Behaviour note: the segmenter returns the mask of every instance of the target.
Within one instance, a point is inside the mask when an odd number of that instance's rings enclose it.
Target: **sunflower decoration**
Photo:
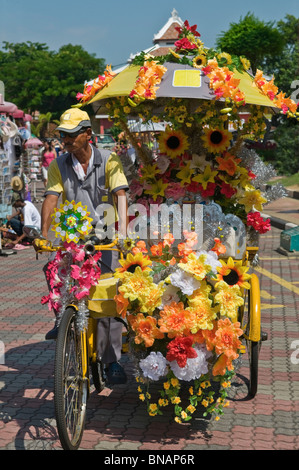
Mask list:
[[[120,259],[119,262],[121,266],[120,268],[116,268],[114,276],[118,278],[124,277],[125,273],[134,273],[138,266],[142,271],[150,271],[151,269],[152,262],[148,256],[144,256],[142,252],[138,252],[138,253],[134,255],[130,252],[124,260]]]
[[[160,152],[164,153],[173,159],[181,155],[188,149],[189,145],[187,136],[180,130],[176,130],[172,129],[168,126],[167,126],[165,131],[160,134],[159,140],[159,144]]]
[[[52,230],[55,231],[55,236],[62,239],[62,241],[72,242],[78,243],[80,238],[84,238],[91,232],[92,228],[91,224],[92,220],[89,216],[91,212],[87,212],[87,206],[82,206],[81,202],[78,203],[66,201],[60,205],[60,208],[55,208],[52,216]]]
[[[242,265],[242,261],[234,261],[233,258],[229,257],[227,263],[225,261],[220,259],[222,266],[217,268],[218,273],[217,276],[217,282],[216,286],[223,281],[230,286],[238,286],[241,288],[250,289],[250,285],[248,281],[251,277],[247,272],[249,267]]]
[[[204,130],[204,136],[201,137],[204,143],[205,148],[211,153],[216,154],[224,152],[229,146],[232,138],[232,134],[228,131],[224,129],[218,128],[213,129],[209,128]]]
[[[193,67],[198,69],[206,65],[207,61],[206,56],[204,54],[200,54],[196,56],[195,56],[192,62],[193,63]]]

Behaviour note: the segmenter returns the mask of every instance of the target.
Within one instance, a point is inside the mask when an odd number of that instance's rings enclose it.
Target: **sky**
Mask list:
[[[299,0],[251,0],[247,3],[240,0],[112,0],[89,0],[85,2],[77,0],[51,0],[47,1],[35,0],[0,0],[0,49],[3,45],[3,41],[14,43],[30,41],[47,44],[49,50],[58,51],[60,47],[67,44],[80,45],[87,51],[99,58],[104,58],[106,63],[115,67],[125,63],[129,57],[131,53],[136,53],[153,45],[153,38],[170,18],[172,10],[176,9],[180,18],[184,21],[187,19],[191,25],[196,24],[202,40],[207,47],[213,47],[219,34],[229,29],[230,23],[236,23],[249,12],[265,22],[283,20],[288,13],[299,18]]]

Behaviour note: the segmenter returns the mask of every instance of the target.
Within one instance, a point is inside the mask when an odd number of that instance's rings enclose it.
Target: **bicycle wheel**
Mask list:
[[[246,323],[244,336],[246,340],[249,364],[249,396],[253,398],[256,395],[258,387],[258,372],[259,354],[261,346],[262,335],[261,330],[260,296],[259,282],[257,276],[253,274],[251,280],[251,287],[245,299],[245,310],[244,308],[245,318],[242,320]]]
[[[101,361],[97,361],[95,362],[91,362],[91,369],[93,381],[93,383],[97,392],[100,393],[105,387],[104,369]]]
[[[56,343],[54,381],[54,401],[58,433],[63,449],[68,450],[77,450],[80,444],[83,435],[86,411],[86,405],[88,393],[88,381],[83,377],[82,350],[82,335],[77,330],[75,322],[75,318],[76,310],[69,306],[65,311],[60,322],[58,335]]]

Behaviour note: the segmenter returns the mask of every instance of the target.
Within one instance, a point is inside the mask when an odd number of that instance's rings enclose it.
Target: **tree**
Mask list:
[[[43,114],[52,113],[54,119],[59,117],[63,111],[76,103],[76,95],[79,91],[83,91],[84,82],[94,78],[104,71],[105,65],[104,59],[99,59],[85,51],[81,46],[69,44],[61,47],[58,52],[50,51],[45,44],[27,42],[15,44],[4,42],[4,50],[0,52],[0,79],[4,81],[6,89],[6,99],[15,103],[21,109],[29,113],[37,109]]]
[[[274,26],[274,22],[265,22],[260,20],[251,13],[249,11],[246,16],[237,23],[230,23],[230,27],[227,32],[222,32],[216,42],[216,46],[228,53],[243,56],[250,60],[253,72],[262,67],[266,58],[279,55],[282,51],[284,46],[284,39],[283,35],[278,28]]]

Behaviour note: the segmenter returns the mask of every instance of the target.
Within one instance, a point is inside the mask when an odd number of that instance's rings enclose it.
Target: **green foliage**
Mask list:
[[[221,33],[216,42],[217,47],[228,53],[239,56],[243,55],[250,60],[253,71],[262,66],[265,58],[278,55],[282,52],[284,45],[284,37],[282,33],[278,28],[274,26],[274,22],[265,22],[260,20],[251,13],[249,12],[246,16],[237,23],[231,23],[228,31]]]
[[[0,79],[5,83],[6,95],[6,100],[14,102],[21,109],[27,112],[38,110],[43,114],[50,112],[54,117],[59,117],[62,112],[76,103],[76,94],[83,91],[84,82],[97,76],[102,73],[105,67],[104,59],[98,59],[91,55],[78,45],[66,45],[61,47],[58,52],[50,51],[45,44],[35,43],[29,41],[15,44],[4,42],[4,50],[0,51]]]
[[[266,150],[259,149],[258,153],[264,161],[271,163],[274,167],[278,175],[291,175],[297,173],[299,169],[299,122],[294,119],[290,119],[284,118],[276,128],[273,133],[272,139],[276,142],[276,147],[271,150]]]

